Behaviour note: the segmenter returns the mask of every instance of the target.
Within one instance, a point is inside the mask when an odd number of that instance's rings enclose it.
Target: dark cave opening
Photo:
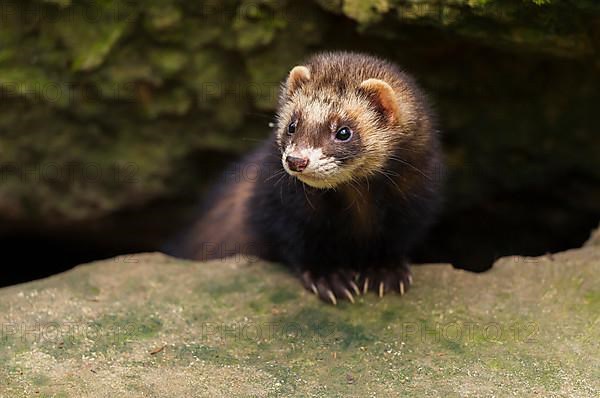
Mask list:
[[[488,270],[499,257],[511,255],[535,256],[558,252],[581,246],[599,222],[598,215],[583,211],[578,212],[562,207],[560,201],[539,201],[540,193],[529,192],[495,198],[485,203],[453,213],[445,213],[431,231],[427,238],[416,250],[412,257],[414,263],[450,263],[457,268],[478,272]],[[50,276],[67,270],[77,265],[129,253],[158,251],[162,242],[181,227],[194,207],[189,204],[161,202],[139,209],[124,212],[91,225],[65,226],[57,230],[33,234],[24,231],[12,234],[6,233],[0,240],[0,245],[5,261],[0,271],[0,286],[12,285]]]

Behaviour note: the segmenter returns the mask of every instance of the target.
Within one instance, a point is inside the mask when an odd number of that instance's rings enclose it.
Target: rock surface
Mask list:
[[[600,226],[592,232],[589,238],[585,243],[585,246],[600,246]]]
[[[509,257],[499,260],[491,271],[479,275],[454,269],[449,265],[414,266],[415,285],[406,296],[389,295],[380,300],[372,294],[360,297],[355,304],[325,305],[303,290],[295,279],[275,265],[239,257],[205,263],[179,261],[160,254],[126,256],[82,266],[54,277],[0,290],[0,398],[65,397],[326,396],[534,396],[595,397],[600,395],[600,249],[593,246],[538,258]]]

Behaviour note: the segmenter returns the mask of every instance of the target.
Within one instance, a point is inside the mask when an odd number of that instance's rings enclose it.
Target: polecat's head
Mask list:
[[[372,73],[373,66],[364,64],[384,61],[363,57],[353,64],[352,60],[337,60],[339,65],[330,65],[324,59],[302,66],[293,67],[282,87],[279,110],[277,117],[277,142],[281,150],[283,166],[288,173],[309,185],[318,188],[332,188],[344,183],[380,172],[393,151],[393,146],[401,140],[405,130],[405,112],[390,82],[384,80],[386,73]],[[392,68],[387,64],[376,64],[375,69]],[[345,65],[347,70],[337,69]]]

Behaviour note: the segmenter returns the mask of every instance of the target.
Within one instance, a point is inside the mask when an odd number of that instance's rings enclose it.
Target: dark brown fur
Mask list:
[[[426,99],[410,77],[390,63],[374,57],[349,53],[325,53],[313,57],[301,66],[294,68],[282,88],[274,135],[238,165],[237,171],[253,165],[260,166],[260,176],[255,179],[230,179],[221,184],[206,206],[204,214],[184,237],[171,246],[170,254],[202,260],[240,253],[247,253],[286,264],[299,274],[305,287],[323,299],[335,304],[339,298],[353,301],[356,294],[376,290],[381,295],[389,291],[404,293],[411,281],[406,256],[431,223],[440,202],[441,160],[437,135]],[[306,156],[309,168],[298,172],[287,167],[286,158]],[[347,141],[336,138],[341,128],[347,128],[353,133]]]

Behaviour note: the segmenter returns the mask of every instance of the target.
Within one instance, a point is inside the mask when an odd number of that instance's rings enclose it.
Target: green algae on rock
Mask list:
[[[354,305],[344,302],[336,306],[326,305],[302,289],[298,281],[278,266],[240,257],[204,263],[185,262],[157,254],[128,256],[82,266],[61,275],[0,290],[0,397],[20,398],[37,394],[50,397],[138,396],[142,394],[165,396],[195,396],[200,390],[215,396],[369,396],[484,395],[597,396],[600,392],[600,330],[598,326],[600,288],[600,252],[592,246],[540,258],[510,257],[499,260],[491,272],[476,275],[441,264],[414,266],[415,285],[404,298],[393,294],[380,299],[374,295],[360,296]]]

